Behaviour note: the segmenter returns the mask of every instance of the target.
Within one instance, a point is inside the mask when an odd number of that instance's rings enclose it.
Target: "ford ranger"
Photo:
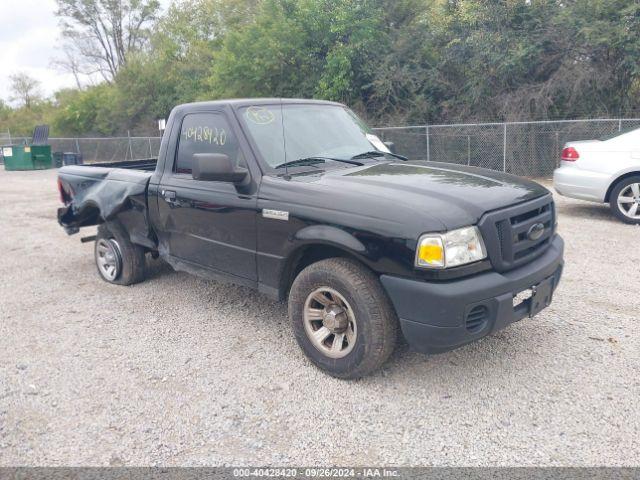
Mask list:
[[[95,261],[99,275],[110,284],[129,285],[144,280],[146,255],[161,258],[180,271],[251,287],[274,299],[287,300],[292,332],[310,361],[336,378],[361,378],[381,366],[393,351],[400,332],[413,349],[427,353],[443,352],[470,343],[525,317],[532,317],[550,304],[563,268],[563,241],[556,232],[556,213],[551,193],[535,182],[502,173],[472,167],[407,159],[392,152],[350,109],[338,103],[311,100],[251,99],[195,103],[175,107],[169,117],[157,159],[64,167],[59,170],[58,185],[64,207],[58,210],[58,221],[70,235],[84,227],[98,225],[97,234],[82,240],[95,242]]]

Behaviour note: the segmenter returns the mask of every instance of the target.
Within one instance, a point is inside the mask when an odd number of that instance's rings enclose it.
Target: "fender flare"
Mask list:
[[[323,225],[312,225],[299,230],[294,236],[294,240],[301,246],[312,243],[320,243],[348,250],[356,254],[364,255],[366,252],[366,248],[364,244],[354,236],[342,229],[333,226]]]
[[[285,293],[289,287],[300,262],[306,253],[315,246],[320,247],[329,247],[369,266],[367,260],[367,249],[363,243],[350,233],[337,227],[328,225],[311,225],[300,230],[290,237],[289,247],[286,254],[286,258],[278,275],[279,279],[278,284],[277,296],[281,299],[285,299]]]

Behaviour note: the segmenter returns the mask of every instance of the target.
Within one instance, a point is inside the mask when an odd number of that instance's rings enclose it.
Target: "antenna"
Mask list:
[[[283,100],[281,97],[280,99],[281,121],[283,140],[284,163],[285,167],[285,176],[289,177],[288,173],[287,158],[286,145],[285,126],[284,117]]]

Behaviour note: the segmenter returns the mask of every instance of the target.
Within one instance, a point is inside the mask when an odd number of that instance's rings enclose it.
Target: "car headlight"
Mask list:
[[[477,227],[471,226],[439,234],[424,234],[419,239],[417,247],[415,263],[416,267],[440,269],[454,267],[482,260],[487,256],[481,234]]]

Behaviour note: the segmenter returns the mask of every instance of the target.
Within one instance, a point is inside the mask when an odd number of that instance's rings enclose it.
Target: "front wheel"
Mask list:
[[[335,377],[349,379],[362,377],[379,368],[393,351],[397,336],[397,319],[392,306],[377,277],[357,262],[341,258],[333,258],[315,263],[304,269],[293,282],[289,298],[289,315],[297,342],[310,360],[318,367]]]
[[[611,193],[610,198],[610,207],[614,215],[619,219],[626,223],[633,224],[640,224],[640,176],[633,176],[622,180],[616,184]]]

